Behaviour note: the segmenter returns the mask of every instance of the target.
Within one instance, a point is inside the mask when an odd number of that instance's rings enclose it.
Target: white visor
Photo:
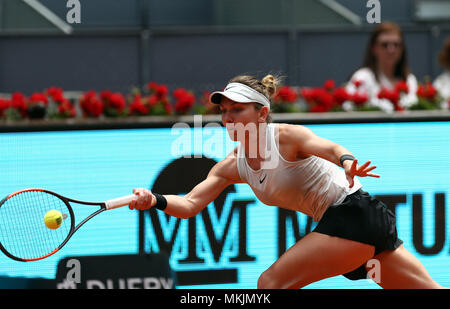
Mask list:
[[[216,91],[212,93],[209,98],[210,102],[216,104],[221,104],[221,97],[224,96],[233,101],[241,103],[250,103],[255,102],[267,107],[270,109],[270,101],[264,95],[250,87],[241,83],[233,82],[234,83],[229,83],[223,91]]]

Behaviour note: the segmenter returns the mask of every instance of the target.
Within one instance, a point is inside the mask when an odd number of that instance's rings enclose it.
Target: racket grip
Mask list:
[[[132,195],[129,195],[113,199],[109,200],[105,202],[106,208],[108,210],[117,208],[129,205],[130,202],[138,198],[135,194],[130,194]]]

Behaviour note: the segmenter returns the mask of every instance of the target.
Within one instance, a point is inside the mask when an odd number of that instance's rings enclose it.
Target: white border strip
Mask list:
[[[65,22],[58,16],[37,0],[21,0],[28,5],[36,11],[54,25],[66,34],[70,34],[73,32],[73,28]]]
[[[356,25],[361,25],[362,23],[361,18],[356,14],[344,6],[334,0],[319,0],[322,4],[326,6],[352,23]]]

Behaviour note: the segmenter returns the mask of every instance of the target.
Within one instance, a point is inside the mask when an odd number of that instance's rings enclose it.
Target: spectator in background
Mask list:
[[[441,51],[439,55],[439,61],[440,65],[444,68],[444,72],[443,72],[434,80],[433,84],[436,89],[443,98],[442,107],[446,109],[450,108],[450,37],[447,38]]]
[[[417,93],[418,83],[416,77],[412,74],[408,64],[407,53],[405,47],[403,33],[400,27],[394,23],[389,22],[385,22],[378,25],[372,32],[367,48],[362,68],[358,69],[352,76],[347,86],[347,91],[351,94],[358,92],[364,92],[369,98],[369,104],[378,107],[384,111],[390,112],[407,108],[417,102],[416,91]],[[343,107],[350,110],[352,108],[348,105]]]

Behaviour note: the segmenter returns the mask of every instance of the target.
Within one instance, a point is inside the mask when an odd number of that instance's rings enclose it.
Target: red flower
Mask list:
[[[100,99],[104,102],[105,102],[109,101],[113,93],[112,91],[108,90],[103,90],[102,92],[101,90],[99,97],[100,95]]]
[[[399,91],[396,90],[398,89],[390,90],[386,88],[382,88],[378,94],[378,98],[382,99],[386,99],[390,101],[393,105],[395,110],[398,111],[403,111],[404,109],[403,107],[399,105],[400,98],[400,94]]]
[[[356,79],[351,82],[356,86],[354,87],[358,88],[364,84],[364,82],[360,80],[356,80]]]
[[[30,97],[28,102],[32,105],[41,103],[45,105],[46,107],[48,104],[48,100],[47,96],[43,93],[33,93],[31,97]]]
[[[160,98],[164,98],[165,97],[169,94],[169,90],[167,86],[166,85],[157,83],[153,81],[152,81],[147,84],[147,88],[149,91],[151,95],[155,95]]]
[[[325,94],[327,93],[324,89],[320,88],[313,88],[310,94],[311,96],[312,101],[317,103],[321,101],[321,97]]]
[[[154,91],[156,88],[158,84],[156,82],[150,81],[147,85],[147,89],[151,91]]]
[[[326,106],[322,105],[316,105],[312,107],[311,107],[309,111],[315,113],[319,113],[328,112],[328,108],[327,110]]]
[[[335,81],[330,79],[330,80],[325,81],[324,86],[323,84],[323,88],[325,88],[325,89],[330,91],[334,89],[336,84],[335,85]]]
[[[321,92],[319,98],[318,103],[326,107],[328,111],[335,105],[335,102],[333,97],[330,93],[323,91],[325,92]]]
[[[297,100],[298,96],[297,92],[295,90],[288,86],[282,86],[277,92],[274,96],[274,101],[277,103],[293,103]]]
[[[436,100],[436,97],[438,93],[437,91],[431,82],[427,82],[424,84],[419,85],[417,92],[417,96],[421,98],[426,99],[432,101]]]
[[[22,117],[26,117],[28,108],[27,106],[27,102],[26,98],[23,94],[19,92],[16,92],[12,94],[11,101],[11,107],[15,109],[19,112]]]
[[[62,89],[54,86],[52,86],[46,91],[46,95],[51,98],[54,102],[59,103],[57,104],[62,103],[66,100],[64,96],[63,91]]]
[[[121,93],[117,92],[113,92],[109,90],[105,90],[100,93],[100,98],[102,102],[104,105],[104,110],[106,115],[109,116],[117,116],[119,115],[125,110],[126,106],[126,101],[124,97]]]
[[[336,103],[336,104],[341,105],[342,105],[342,103],[350,99],[350,96],[347,91],[344,87],[340,87],[334,90],[336,91],[333,92],[333,96]]]
[[[159,99],[156,95],[151,95],[148,99],[149,106],[150,108],[156,105],[157,103],[158,105]]]
[[[136,108],[139,108],[141,114],[142,113],[147,110],[140,105],[144,105],[149,111],[145,114],[154,115],[167,115],[172,113],[172,108],[169,99],[167,95],[162,95],[161,89],[164,89],[160,87],[160,92],[155,91],[151,91],[151,93],[148,97],[142,98],[142,102],[140,104],[138,98],[135,98],[134,107],[133,107],[136,114]]]
[[[168,95],[169,91],[167,86],[165,85],[160,85],[162,84],[158,85],[157,85],[155,89],[155,94],[159,97],[164,97]]]
[[[314,88],[306,89],[304,88],[300,90],[300,94],[305,100],[308,104],[311,112],[328,112],[336,108],[341,107],[344,102],[351,99],[350,95],[344,87],[340,87],[336,88],[336,84],[335,81],[330,79],[330,80],[325,81],[322,88]]]
[[[323,88],[314,88],[310,89],[302,89],[300,92],[302,96],[309,105],[311,112],[325,112],[329,111],[336,105],[336,101],[334,99],[333,95],[327,90]]]
[[[303,97],[305,101],[310,102],[312,99],[312,92],[314,92],[310,89],[304,88],[300,90],[300,94],[302,98]]]
[[[364,105],[369,99],[368,95],[365,93],[359,92],[355,92],[351,97],[351,101],[352,101],[356,104],[354,105],[360,106]]]
[[[144,104],[143,100],[142,99],[140,94],[136,95],[135,94],[133,102],[130,104],[129,109],[131,115],[136,115],[134,114],[141,115],[146,115],[148,114],[150,109],[149,109],[148,105]]]
[[[382,99],[386,99],[390,101],[395,105],[399,102],[400,98],[400,94],[396,89],[392,90],[390,90],[386,88],[382,88],[378,94],[378,98]]]
[[[0,98],[0,117],[2,117],[4,113],[4,111],[11,107],[11,100]]]
[[[68,100],[63,100],[58,106],[58,114],[64,117],[71,118],[69,117],[74,117],[76,116],[76,112],[75,108],[72,103]]]
[[[126,106],[126,101],[124,97],[121,93],[112,93],[109,99],[109,107],[111,107],[117,110],[119,114],[120,113],[123,112]]]
[[[427,96],[426,90],[424,86],[423,85],[419,85],[417,92],[417,96],[421,98],[426,98]]]
[[[402,81],[398,82],[395,86],[395,90],[400,93],[407,93],[409,92],[409,88],[408,84],[404,81]]]
[[[187,91],[188,90],[181,88],[179,88],[173,91],[173,97],[174,97],[176,101],[175,102],[174,109],[179,113],[184,114],[188,112],[192,107],[196,101],[195,96],[191,93],[193,92]]]
[[[103,115],[104,106],[103,102],[98,98],[95,92],[91,90],[83,94],[79,102],[84,115],[90,117],[99,117],[102,113]]]
[[[168,102],[164,104],[164,107],[166,114],[170,115],[172,112],[172,107]]]

